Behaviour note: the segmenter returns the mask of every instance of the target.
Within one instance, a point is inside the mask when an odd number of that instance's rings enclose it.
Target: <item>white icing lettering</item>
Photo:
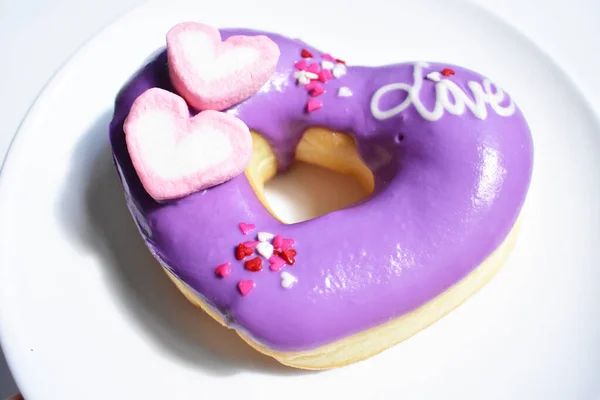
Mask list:
[[[383,120],[393,117],[406,110],[412,104],[422,117],[430,121],[438,121],[446,111],[454,115],[462,115],[467,107],[475,117],[482,120],[486,119],[488,114],[487,104],[499,115],[505,117],[512,115],[516,108],[511,98],[508,105],[501,104],[505,99],[506,95],[504,91],[495,85],[488,79],[483,79],[483,87],[479,82],[469,81],[467,85],[474,98],[469,97],[457,84],[448,79],[438,79],[435,84],[436,100],[433,110],[428,110],[419,98],[423,80],[423,67],[429,67],[427,63],[419,62],[414,65],[413,77],[414,81],[412,85],[405,83],[393,83],[382,87],[375,92],[371,101],[371,112],[376,119]],[[406,92],[407,96],[399,105],[387,110],[381,110],[380,105],[381,98],[390,91],[402,90]],[[428,79],[432,80],[429,73]]]

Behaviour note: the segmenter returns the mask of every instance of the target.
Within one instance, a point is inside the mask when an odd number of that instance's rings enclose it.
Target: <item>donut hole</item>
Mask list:
[[[373,175],[359,157],[353,140],[347,135],[333,132],[320,128],[313,128],[306,132],[296,149],[296,159],[287,172],[277,174],[275,157],[267,142],[259,135],[253,133],[254,146],[253,157],[246,171],[246,175],[263,205],[281,222],[291,224],[306,221],[353,205],[371,194],[374,186]]]
[[[265,184],[265,193],[266,199],[272,211],[279,220],[285,223],[296,223],[312,219],[352,205],[364,198],[367,194],[359,181],[352,176],[333,171],[319,166],[301,162],[295,162],[286,174],[279,174]]]

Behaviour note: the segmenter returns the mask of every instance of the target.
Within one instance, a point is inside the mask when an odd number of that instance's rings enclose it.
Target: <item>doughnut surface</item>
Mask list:
[[[237,331],[241,338],[257,350],[276,359],[286,365],[303,369],[319,370],[340,367],[368,358],[406,339],[434,322],[458,306],[494,277],[505,261],[513,247],[518,233],[518,221],[507,238],[481,265],[461,281],[434,299],[410,313],[378,326],[312,350],[296,352],[281,352],[275,351],[256,342],[250,337]],[[328,131],[322,128],[311,128],[304,135],[297,148],[296,159],[302,161],[325,167],[340,172],[352,174],[362,183],[368,191],[373,189],[372,174],[358,158],[353,140],[345,135]],[[264,205],[268,208],[264,195],[264,183],[276,173],[275,157],[269,145],[260,135],[253,133],[254,150],[252,159],[246,170],[247,177]],[[204,310],[221,324],[226,325],[221,316],[212,310],[209,305],[198,297],[185,285],[166,270],[167,274],[190,302]]]
[[[373,185],[373,193],[358,205],[292,226],[280,223],[261,202],[259,195],[244,173],[223,184],[172,202],[158,203],[145,193],[128,156],[122,126],[134,99],[152,86],[174,91],[168,76],[166,53],[161,54],[130,81],[117,97],[110,135],[115,161],[121,178],[129,208],[151,251],[184,291],[200,301],[211,314],[259,348],[287,364],[307,368],[327,368],[362,359],[409,336],[458,305],[492,275],[502,262],[483,263],[507,240],[517,220],[529,186],[533,163],[533,147],[530,132],[520,111],[515,107],[509,113],[509,99],[494,103],[492,95],[500,92],[480,75],[462,68],[440,64],[400,64],[383,67],[348,67],[346,76],[327,82],[321,109],[306,114],[307,91],[296,84],[293,74],[303,48],[318,56],[321,52],[305,44],[274,34],[235,30],[221,30],[223,38],[236,34],[265,34],[279,45],[281,55],[274,76],[256,95],[228,110],[266,140],[279,170],[285,170],[294,159],[299,141],[308,129],[320,126],[352,136],[364,165],[357,163],[352,171],[366,187]],[[241,235],[236,226],[242,221],[257,225],[257,231],[280,233],[296,240],[296,265],[285,268],[299,280],[290,290],[281,287],[279,274],[264,270],[258,273],[247,271],[234,257],[234,246],[253,237]],[[404,318],[413,324],[372,351],[363,346],[362,353],[331,359],[304,359],[300,355],[354,338],[369,330],[387,326]],[[427,72],[451,67],[455,74],[450,80],[468,96],[472,92],[470,82],[478,82],[491,93],[486,107],[461,110],[456,98],[440,110],[436,82],[425,78]],[[455,297],[417,321],[410,317],[465,283],[471,282]],[[235,286],[240,279],[253,279],[257,286],[246,296],[241,296]],[[214,267],[225,262],[232,262],[232,274],[224,279],[215,278]],[[422,74],[418,93],[411,93],[419,67]],[[341,87],[351,88],[351,97],[338,96]],[[503,259],[507,252],[503,246],[495,259]]]

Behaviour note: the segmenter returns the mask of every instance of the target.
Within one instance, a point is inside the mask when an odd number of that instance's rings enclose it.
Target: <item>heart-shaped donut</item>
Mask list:
[[[278,46],[270,39],[263,35],[248,36],[244,35],[231,36],[222,42],[218,29],[194,22],[187,22],[176,25],[167,34],[168,65],[173,85],[189,104],[199,110],[223,110],[246,99],[258,91],[273,74],[280,54]]]
[[[182,197],[202,189],[223,183],[242,172],[250,159],[252,148],[251,136],[247,126],[239,119],[227,114],[210,110],[204,111],[190,118],[188,107],[184,100],[175,94],[159,88],[150,88],[135,100],[123,127],[126,137],[127,146],[132,162],[145,189],[155,200],[166,200]]]
[[[528,125],[512,98],[486,77],[464,68],[440,63],[406,63],[380,67],[352,67],[336,57],[280,35],[265,33],[282,51],[272,79],[248,100],[225,111],[241,119],[252,131],[253,149],[246,171],[223,184],[186,196],[171,204],[157,203],[146,191],[133,165],[141,161],[135,152],[129,153],[122,122],[139,107],[133,100],[149,87],[170,89],[176,78],[165,52],[149,64],[120,92],[110,132],[112,146],[129,208],[151,250],[183,293],[221,323],[237,330],[241,337],[254,347],[288,365],[312,370],[340,366],[369,357],[407,338],[455,308],[492,277],[506,257],[514,241],[518,217],[527,194],[533,167],[533,145]],[[284,170],[296,159],[355,175],[372,193],[359,204],[302,223],[285,225],[272,215],[264,201],[263,184],[279,170]],[[222,30],[222,36],[228,38],[258,34],[243,30]],[[248,82],[223,80],[224,92]],[[183,102],[172,101],[181,116],[185,113]],[[187,90],[175,83],[176,90],[189,101]],[[165,163],[173,153],[165,152]]]

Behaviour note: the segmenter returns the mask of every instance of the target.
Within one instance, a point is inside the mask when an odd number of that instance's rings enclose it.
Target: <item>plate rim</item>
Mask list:
[[[40,113],[40,109],[46,100],[61,82],[67,79],[72,69],[72,65],[81,57],[85,56],[85,50],[91,47],[94,42],[103,39],[103,35],[115,26],[123,23],[141,10],[154,7],[161,2],[152,1],[139,4],[122,13],[95,32],[75,49],[70,54],[51,77],[41,88],[24,115],[13,135],[8,146],[0,168],[0,195],[6,188],[6,170],[18,155],[12,150],[19,145],[18,141],[23,137],[22,132],[32,129],[29,125],[36,115]],[[523,34],[523,32],[509,22],[496,15],[486,8],[468,1],[470,5],[480,10],[506,27],[519,34],[521,40],[538,50],[541,55],[559,71],[565,80],[587,108],[586,112],[590,115],[596,126],[600,128],[600,110],[596,110],[585,94],[564,69],[542,48]],[[17,366],[19,362],[17,357],[7,344],[4,331],[9,329],[5,323],[5,319],[0,314],[0,342],[8,365],[18,386],[27,392],[26,372]]]

